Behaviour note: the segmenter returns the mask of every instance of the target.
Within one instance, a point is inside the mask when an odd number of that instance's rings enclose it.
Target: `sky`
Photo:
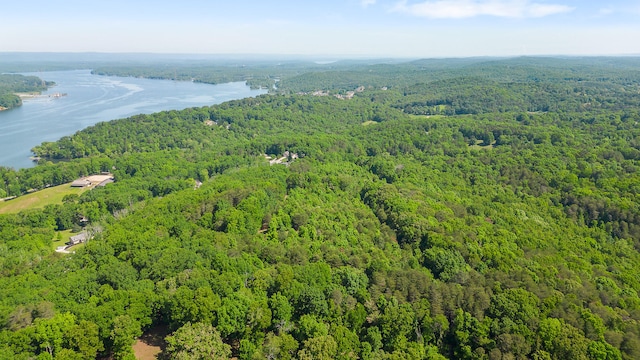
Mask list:
[[[31,0],[26,1],[0,1],[0,52],[132,52],[141,53],[299,55],[326,57],[382,57],[403,58],[544,55],[640,55],[640,1],[622,0],[590,1],[563,0],[257,0],[113,0],[107,1],[81,0]]]

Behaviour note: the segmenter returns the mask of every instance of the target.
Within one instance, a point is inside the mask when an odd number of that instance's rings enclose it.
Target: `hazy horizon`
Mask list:
[[[240,0],[234,2],[193,0],[174,2],[164,0],[131,2],[118,0],[107,3],[90,3],[74,1],[55,2],[32,0],[27,7],[15,2],[2,5],[4,16],[0,29],[8,35],[0,44],[0,52],[118,53],[247,56],[270,56],[364,58],[415,58],[546,56],[623,56],[640,54],[640,43],[631,40],[640,38],[640,5],[637,1],[617,0],[601,3],[572,0],[331,0],[302,3],[290,0],[263,2]]]
[[[443,56],[421,57],[363,56],[309,54],[232,54],[182,53],[165,53],[105,52],[0,52],[0,64],[14,65],[19,64],[68,64],[75,69],[78,65],[86,64],[85,69],[112,64],[125,63],[136,64],[178,64],[198,66],[215,64],[237,66],[282,63],[293,63],[306,62],[321,65],[350,61],[357,63],[382,64],[397,64],[425,60],[470,60],[477,59],[486,61],[525,58],[544,58],[567,59],[594,58],[633,58],[640,57],[640,53],[634,54],[577,55],[567,54],[547,54],[500,56]]]

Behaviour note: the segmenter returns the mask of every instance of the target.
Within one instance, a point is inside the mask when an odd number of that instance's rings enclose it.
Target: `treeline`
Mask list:
[[[256,64],[251,62],[247,65],[242,63],[221,65],[206,64],[200,65],[183,65],[177,64],[148,66],[150,65],[101,66],[93,70],[92,74],[103,75],[110,75],[134,77],[142,77],[152,79],[166,79],[180,81],[191,81],[212,84],[243,81],[253,89],[261,88],[272,89],[280,78],[297,74],[303,71],[307,71],[317,67],[307,63],[301,63],[296,65],[288,64],[284,66],[276,64]]]
[[[64,161],[18,171],[3,168],[1,188],[11,195],[100,171],[113,171],[117,182],[48,207],[0,217],[0,359],[131,357],[133,339],[157,327],[168,331],[166,357],[265,359],[633,359],[640,358],[640,198],[640,132],[636,98],[611,96],[611,104],[594,108],[572,106],[590,86],[573,91],[553,110],[533,112],[520,108],[534,99],[550,104],[567,85],[488,81],[466,76],[458,80],[441,79],[434,91],[421,83],[405,89],[367,90],[346,101],[332,97],[268,95],[202,108],[140,116],[99,124],[53,143],[45,143],[33,149],[41,156]],[[411,97],[457,96],[478,108],[463,116],[422,116],[408,113],[399,100]],[[95,236],[73,255],[54,254],[50,244],[57,231],[84,225]],[[621,92],[617,78],[594,87],[594,99]],[[506,108],[474,99],[474,87],[483,87],[490,98],[502,93]],[[269,165],[263,154],[279,157],[289,150],[288,165]]]
[[[472,114],[521,111],[526,112],[581,112],[599,110],[613,111],[631,108],[636,108],[640,105],[638,97],[632,94],[636,85],[624,87],[609,87],[597,82],[583,82],[517,83],[501,83],[480,78],[456,78],[411,86],[403,89],[403,97],[395,99],[394,106],[409,114],[422,115],[439,115]]]
[[[328,91],[334,94],[343,94],[361,87],[369,89],[393,89],[398,92],[392,96],[395,106],[414,114],[433,115],[471,114],[500,111],[580,111],[603,108],[637,106],[638,83],[640,79],[640,59],[599,57],[587,58],[547,58],[521,57],[512,58],[427,59],[408,62],[393,62],[381,60],[355,61],[341,61],[320,64],[301,61],[277,62],[217,63],[204,61],[198,64],[183,63],[99,66],[93,72],[99,74],[193,81],[216,84],[222,82],[243,81],[255,88],[266,88],[274,93],[287,94],[310,93],[317,91]]]
[[[375,88],[401,88],[412,87],[417,84],[427,84],[439,81],[466,78],[476,78],[505,84],[512,83],[523,83],[534,84],[538,83],[571,85],[594,81],[611,91],[617,87],[612,84],[635,87],[640,76],[640,58],[546,58],[522,57],[511,58],[428,59],[402,63],[386,64],[378,62],[367,64],[336,64],[336,68],[320,69],[311,69],[299,75],[285,77],[278,85],[279,90],[286,93],[311,92],[317,90],[327,90],[344,91],[353,90],[360,86]]]
[[[9,109],[17,107],[21,105],[22,103],[21,98],[16,95],[12,93],[6,92],[2,93],[0,93],[0,107],[7,109]]]

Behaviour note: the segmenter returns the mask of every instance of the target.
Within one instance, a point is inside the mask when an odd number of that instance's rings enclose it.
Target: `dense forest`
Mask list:
[[[21,99],[14,93],[25,92],[39,92],[45,90],[50,86],[55,85],[50,82],[45,82],[37,77],[33,76],[26,76],[15,74],[0,74],[0,109],[10,109],[21,105],[22,103]]]
[[[161,329],[168,333],[163,357],[174,359],[613,359],[640,359],[640,87],[640,60],[632,58],[540,59],[503,59],[424,60],[409,63],[371,65],[345,64],[345,69],[312,71],[279,79],[282,84],[272,94],[205,107],[143,115],[102,123],[32,150],[45,160],[32,169],[0,168],[0,197],[15,196],[107,170],[114,175],[115,183],[64,199],[61,203],[0,216],[0,359],[133,359],[132,342],[144,333]],[[55,253],[52,243],[59,231],[83,228],[93,237],[72,254]],[[311,96],[314,90],[326,90],[330,96]]]

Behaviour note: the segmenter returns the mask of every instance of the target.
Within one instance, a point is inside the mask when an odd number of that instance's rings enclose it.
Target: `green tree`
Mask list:
[[[113,321],[113,326],[111,331],[110,338],[113,344],[112,351],[115,359],[132,359],[134,358],[132,346],[136,338],[142,335],[141,326],[139,322],[128,315],[119,315]]]
[[[290,334],[282,333],[284,334],[277,335],[273,333],[268,333],[265,338],[262,348],[262,354],[265,359],[280,359],[285,360],[292,359],[298,349],[299,344]]]
[[[229,359],[231,356],[231,347],[223,342],[219,331],[209,324],[199,323],[187,323],[172,334],[166,338],[167,346],[166,353],[171,359],[184,360]]]
[[[69,337],[69,345],[84,359],[95,359],[98,352],[103,351],[104,347],[102,342],[99,337],[99,330],[97,325],[91,322],[82,319],[76,326],[72,328],[68,335]]]
[[[444,281],[450,280],[460,273],[468,270],[468,266],[462,256],[457,250],[445,249],[438,247],[428,249],[424,251],[425,266],[431,270],[434,275]]]
[[[551,354],[554,359],[588,359],[587,353],[589,346],[589,341],[574,327],[561,320],[554,318],[548,318],[541,321],[539,329],[539,335],[542,342],[542,348]],[[592,353],[595,355],[600,352],[598,347],[592,349]]]
[[[331,360],[336,358],[337,352],[337,344],[334,338],[330,335],[321,336],[312,338],[305,341],[302,348],[298,353],[298,358],[301,360]]]
[[[40,349],[43,350],[51,356],[56,356],[58,352],[64,348],[68,348],[69,335],[75,326],[75,316],[69,313],[65,313],[61,314],[57,314],[51,318],[47,319],[43,318],[39,318],[34,321],[35,329],[34,337]]]
[[[289,327],[289,323],[291,319],[293,312],[293,308],[289,302],[287,297],[278,292],[272,295],[269,299],[269,305],[271,309],[272,313],[273,321],[273,325],[279,332],[284,331],[286,332]]]

